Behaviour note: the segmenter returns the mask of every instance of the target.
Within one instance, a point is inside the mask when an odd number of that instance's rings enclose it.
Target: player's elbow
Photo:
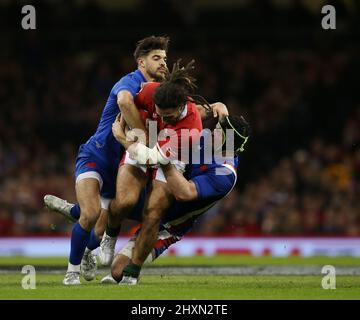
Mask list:
[[[194,198],[190,190],[185,190],[187,191],[177,191],[173,193],[174,196],[177,201],[182,202],[190,201]]]
[[[176,200],[176,201],[180,202],[184,202],[188,201],[186,195],[182,194],[174,194],[174,196]]]
[[[132,109],[134,102],[133,97],[130,92],[122,92],[118,94],[118,96],[117,101],[118,105],[122,112],[127,111]]]
[[[180,202],[192,201],[198,198],[198,193],[197,189],[195,185],[192,181],[188,181],[185,183],[170,183],[169,185],[171,190],[171,192],[176,200]],[[168,182],[169,183],[169,179]]]

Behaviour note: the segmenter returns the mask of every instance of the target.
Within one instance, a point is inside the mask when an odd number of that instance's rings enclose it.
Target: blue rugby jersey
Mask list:
[[[88,141],[83,145],[81,146],[80,153],[88,154],[90,153],[104,163],[108,163],[109,161],[115,165],[119,164],[123,151],[121,144],[117,142],[112,133],[112,124],[115,120],[119,112],[119,108],[117,102],[117,95],[120,91],[125,90],[129,91],[134,97],[140,90],[142,85],[146,80],[142,73],[138,70],[135,71],[124,76],[113,86],[103,111],[101,117],[98,127],[94,135],[90,137]]]
[[[235,167],[228,164],[218,164],[214,161],[212,164],[204,165],[191,165],[188,170],[187,179],[191,179],[195,184],[198,194],[198,198],[195,200],[186,202],[174,201],[170,207],[166,212],[162,220],[162,224],[166,224],[170,223],[176,225],[181,221],[189,221],[189,218],[196,218],[201,214],[205,212],[228,194],[232,190],[236,183],[237,176],[236,173],[238,162],[238,157],[234,158]],[[141,221],[143,208],[145,200],[146,188],[141,194],[136,207],[128,217],[130,219]]]
[[[198,193],[198,197],[196,200],[185,202],[181,202],[175,201],[167,211],[161,223],[172,233],[181,236],[191,229],[195,220],[228,194],[234,187],[236,183],[237,177],[236,173],[239,159],[236,157],[233,162],[235,166],[226,163],[224,164],[218,164],[214,160],[212,164],[190,165],[189,170],[190,174],[189,178],[194,182]]]

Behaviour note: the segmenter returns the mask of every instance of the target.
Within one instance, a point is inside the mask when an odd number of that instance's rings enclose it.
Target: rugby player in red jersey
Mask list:
[[[141,266],[152,249],[157,239],[157,232],[163,214],[173,201],[173,197],[166,184],[166,180],[161,168],[148,166],[167,163],[171,160],[179,171],[184,171],[186,163],[182,159],[182,147],[187,148],[200,137],[202,126],[201,117],[196,105],[189,97],[195,89],[194,80],[189,74],[193,64],[188,65],[182,69],[177,62],[168,79],[161,84],[157,83],[151,83],[145,86],[136,97],[134,101],[138,108],[146,110],[149,118],[157,121],[157,127],[160,131],[159,139],[153,147],[148,147],[140,141],[135,142],[131,141],[125,146],[127,150],[118,173],[115,199],[111,201],[108,224],[100,245],[99,259],[104,264],[110,264],[113,257],[116,238],[120,230],[121,222],[132,210],[135,206],[143,189],[149,181],[147,198],[143,214],[142,228],[135,245],[133,258],[128,267],[136,276],[140,271]],[[181,138],[182,133],[186,128],[189,140],[184,144]]]

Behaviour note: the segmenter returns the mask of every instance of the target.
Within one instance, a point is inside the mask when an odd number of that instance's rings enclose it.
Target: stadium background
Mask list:
[[[209,101],[224,101],[232,113],[244,115],[252,125],[254,134],[240,162],[237,187],[225,200],[211,210],[199,222],[191,235],[208,237],[231,236],[241,239],[248,237],[339,237],[339,242],[349,237],[354,245],[360,234],[360,148],[360,99],[358,87],[359,63],[359,2],[353,1],[226,0],[220,1],[191,0],[175,1],[54,1],[1,1],[0,6],[1,46],[0,63],[0,240],[18,237],[51,236],[68,236],[72,226],[62,218],[45,210],[42,204],[43,194],[50,193],[75,202],[73,171],[77,149],[95,130],[103,107],[112,86],[119,78],[136,67],[132,54],[136,41],[151,34],[170,35],[169,66],[180,57],[185,61],[195,58],[199,90]],[[21,30],[21,6],[33,3],[37,13],[37,30]],[[321,7],[325,4],[334,4],[337,11],[337,30],[321,29]],[[3,254],[12,253],[3,246]],[[242,248],[234,248],[234,252],[241,252]]]

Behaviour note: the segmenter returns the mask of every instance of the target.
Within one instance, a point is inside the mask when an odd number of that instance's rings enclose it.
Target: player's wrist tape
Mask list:
[[[133,143],[127,150],[129,153],[131,158],[135,160],[140,164],[146,165],[145,164],[151,165],[154,164],[167,164],[169,163],[169,159],[163,156],[161,152],[159,151],[157,146],[151,149],[141,143]]]
[[[123,270],[123,275],[125,276],[129,276],[133,277],[138,278],[141,270],[141,266],[136,265],[132,263],[129,263]]]

